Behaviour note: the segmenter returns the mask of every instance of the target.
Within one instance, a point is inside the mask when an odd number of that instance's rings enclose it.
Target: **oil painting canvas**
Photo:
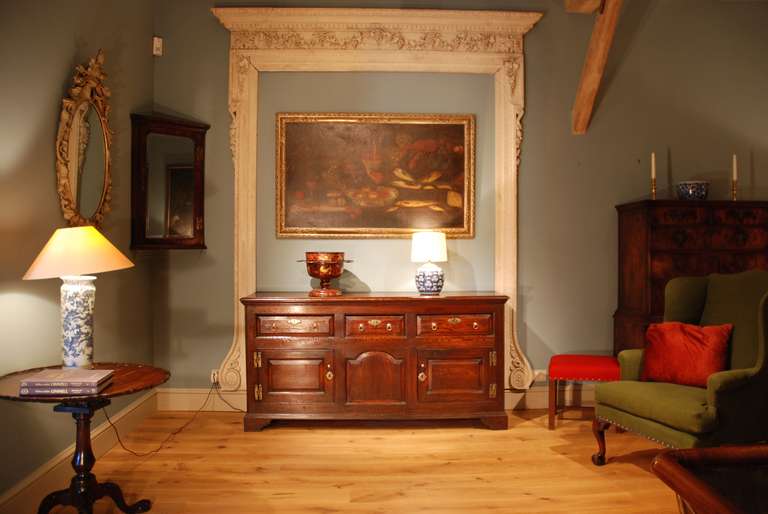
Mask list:
[[[277,118],[277,237],[360,238],[409,237],[413,231],[428,229],[444,231],[448,237],[469,238],[474,236],[474,171],[475,123],[472,115],[350,113],[278,113]]]

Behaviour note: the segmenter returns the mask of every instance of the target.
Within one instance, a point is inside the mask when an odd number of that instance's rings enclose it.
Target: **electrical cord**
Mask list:
[[[242,413],[245,413],[246,411],[235,406],[225,399],[221,392],[220,384],[217,382],[214,383],[215,390],[220,400],[228,406],[235,411]]]
[[[131,454],[137,457],[144,457],[158,453],[171,438],[185,430],[196,418],[199,413],[204,409],[211,397],[212,392],[215,390],[219,398],[228,406],[232,409],[239,412],[246,412],[234,406],[225,399],[221,393],[219,382],[213,382],[208,392],[204,401],[200,407],[193,415],[193,416],[180,427],[174,430],[161,442],[157,448],[146,452],[137,452],[126,447],[122,440],[117,427],[111,420],[105,406],[102,409],[110,426],[113,430],[116,436],[118,442],[122,449]]]

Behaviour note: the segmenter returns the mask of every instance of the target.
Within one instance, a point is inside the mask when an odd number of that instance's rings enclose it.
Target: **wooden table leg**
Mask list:
[[[72,464],[75,474],[71,480],[69,488],[51,493],[43,499],[38,509],[38,514],[48,514],[51,509],[57,505],[72,506],[76,508],[79,514],[89,514],[93,512],[93,503],[105,496],[112,498],[118,508],[128,514],[135,514],[149,511],[152,503],[148,500],[142,500],[132,505],[126,504],[120,489],[116,484],[107,482],[102,484],[98,483],[95,476],[91,471],[96,460],[92,450],[90,428],[94,411],[111,403],[109,399],[100,398],[85,402],[70,404],[60,404],[54,407],[54,411],[71,413],[76,423],[76,447],[72,460]]]

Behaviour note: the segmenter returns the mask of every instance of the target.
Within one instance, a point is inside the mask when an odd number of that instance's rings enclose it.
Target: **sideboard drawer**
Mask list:
[[[724,225],[745,225],[747,226],[768,224],[768,209],[756,207],[740,207],[735,206],[731,207],[725,207],[714,209],[713,214],[715,224]]]
[[[493,333],[493,316],[490,314],[450,314],[448,315],[421,315],[417,316],[417,335],[427,335],[431,334],[442,335],[488,335]]]
[[[687,206],[683,205],[673,207],[657,207],[652,209],[651,214],[651,223],[654,225],[688,225],[704,223],[708,212],[702,207]]]
[[[768,233],[763,227],[731,226],[722,226],[712,231],[711,242],[713,249],[718,250],[750,250],[763,249],[768,247]]]
[[[388,315],[386,316],[345,316],[345,332],[347,337],[364,337],[387,336],[404,336],[404,316],[400,315]]]
[[[707,247],[709,243],[709,239],[707,231],[704,227],[663,227],[652,231],[650,239],[651,241],[651,248],[655,250],[700,250]]]
[[[333,316],[327,315],[320,316],[258,316],[258,327],[259,335],[331,335],[333,323]]]

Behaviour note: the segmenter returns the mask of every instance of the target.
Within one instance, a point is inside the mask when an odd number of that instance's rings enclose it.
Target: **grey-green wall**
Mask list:
[[[612,315],[616,305],[616,220],[614,205],[647,196],[649,153],[658,152],[661,190],[679,179],[704,178],[713,181],[712,198],[726,198],[730,153],[737,152],[742,160],[744,198],[768,198],[768,134],[766,130],[768,73],[762,57],[768,49],[768,6],[760,3],[711,0],[626,1],[593,121],[586,136],[573,136],[570,131],[570,112],[594,18],[564,12],[562,1],[485,0],[425,1],[328,1],[278,2],[284,6],[382,7],[535,10],[546,14],[525,39],[526,71],[526,111],[519,181],[519,262],[518,335],[535,368],[544,368],[553,352],[610,352],[612,341]],[[155,32],[165,38],[166,55],[155,62],[155,102],[163,109],[210,122],[206,153],[206,229],[208,251],[171,253],[159,270],[159,291],[155,322],[156,362],[171,368],[175,385],[206,385],[209,371],[218,365],[230,345],[232,330],[232,167],[227,138],[229,119],[226,109],[228,33],[208,11],[217,3],[207,0],[167,0],[156,4]],[[285,252],[269,237],[274,226],[269,204],[262,201],[259,234],[265,236],[258,254],[295,259],[302,243]],[[306,284],[303,270],[289,262],[282,266],[280,280],[269,277],[278,271],[259,263],[260,272],[269,286]],[[355,262],[354,272],[362,280],[380,284],[381,263],[363,251],[365,262]],[[324,105],[336,96],[321,88],[306,87],[295,105]],[[282,99],[262,97],[261,109],[287,108]],[[362,250],[366,243],[342,241],[322,247]],[[399,245],[388,253],[396,265],[406,265]],[[248,1],[222,4],[272,5],[276,2]],[[369,247],[382,249],[382,242],[375,241]]]
[[[65,225],[58,203],[54,165],[54,146],[62,97],[69,88],[76,64],[85,63],[102,47],[106,54],[107,85],[112,89],[113,169],[113,211],[108,214],[103,229],[106,236],[137,263],[133,269],[98,276],[95,322],[95,356],[98,361],[152,361],[151,314],[149,307],[149,268],[142,258],[129,254],[130,148],[130,111],[151,107],[153,62],[148,50],[152,34],[152,5],[150,1],[90,0],[51,1],[29,0],[22,2],[4,0],[0,2],[0,201],[1,208],[0,239],[4,242],[0,258],[0,354],[0,373],[60,362],[59,280],[21,281],[21,277],[54,230]],[[0,491],[4,491],[74,441],[74,423],[69,415],[52,413],[51,406],[4,402],[0,402],[0,450],[5,464],[0,469]],[[109,409],[114,412],[132,399],[117,400]]]

